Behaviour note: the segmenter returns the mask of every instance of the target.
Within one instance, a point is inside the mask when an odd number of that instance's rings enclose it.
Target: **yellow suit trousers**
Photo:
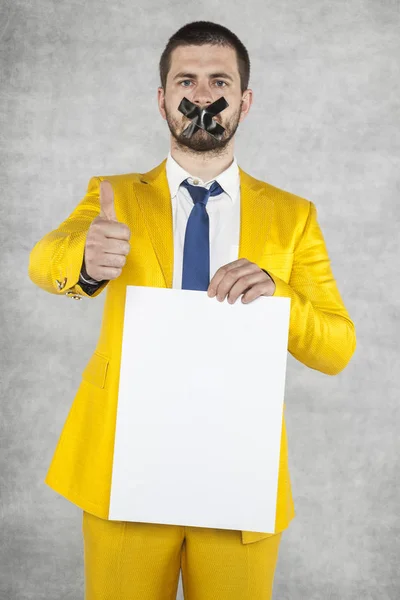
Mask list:
[[[274,575],[282,532],[252,543],[243,544],[240,531],[197,527],[106,520],[83,510],[82,529],[84,544],[85,600],[176,600],[180,571],[182,571],[182,583],[185,600],[270,600],[272,596]]]

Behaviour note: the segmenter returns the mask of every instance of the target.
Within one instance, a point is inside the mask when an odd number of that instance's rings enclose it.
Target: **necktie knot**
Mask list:
[[[187,179],[182,182],[181,185],[187,188],[194,203],[195,204],[200,203],[205,206],[210,196],[216,196],[223,193],[223,189],[217,181],[214,181],[209,189],[202,186],[196,186],[189,183]]]

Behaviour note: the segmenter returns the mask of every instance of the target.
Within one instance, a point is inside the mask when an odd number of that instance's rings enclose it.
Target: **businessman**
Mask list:
[[[106,290],[103,320],[96,348],[82,374],[82,381],[64,425],[45,480],[50,487],[82,509],[86,600],[175,600],[181,570],[185,600],[266,600],[272,598],[273,582],[281,536],[295,515],[288,465],[288,449],[284,414],[282,424],[275,531],[255,532],[108,520],[126,285],[202,290],[214,301],[250,303],[260,296],[278,296],[291,298],[288,350],[302,364],[331,376],[340,373],[350,361],[356,347],[355,328],[338,291],[313,202],[253,177],[239,167],[234,152],[235,132],[250,110],[254,95],[249,86],[250,63],[247,49],[233,32],[218,24],[202,21],[184,25],[169,40],[160,58],[159,112],[170,130],[170,149],[166,159],[146,173],[91,177],[86,194],[67,219],[40,240],[30,252],[29,274],[33,282],[46,291],[75,299],[94,298]],[[181,375],[176,364],[176,379]]]

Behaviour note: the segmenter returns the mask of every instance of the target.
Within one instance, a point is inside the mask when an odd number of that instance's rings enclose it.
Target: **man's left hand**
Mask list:
[[[256,264],[244,258],[240,258],[219,268],[211,280],[207,292],[209,297],[216,296],[218,300],[222,302],[228,294],[227,302],[233,304],[241,294],[244,294],[242,298],[242,303],[247,303],[252,301],[260,296],[272,296],[275,291],[275,282]]]

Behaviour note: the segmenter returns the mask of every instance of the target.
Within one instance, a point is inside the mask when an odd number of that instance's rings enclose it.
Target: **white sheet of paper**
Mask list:
[[[260,297],[248,304],[243,304],[240,297],[233,305],[208,297],[206,292],[155,287],[127,286],[109,518],[117,520],[265,532],[275,532],[276,506],[290,307],[290,298]]]

